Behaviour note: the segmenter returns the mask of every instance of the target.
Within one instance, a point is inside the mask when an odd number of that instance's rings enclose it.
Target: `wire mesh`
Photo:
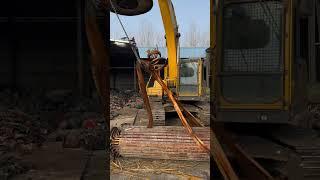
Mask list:
[[[281,26],[282,22],[281,15],[282,3],[278,1],[259,1],[257,2],[247,3],[231,4],[226,6],[224,12],[224,19],[229,19],[234,18],[235,14],[234,9],[242,9],[242,14],[244,14],[249,21],[263,21],[266,26],[269,30],[268,33],[262,33],[269,41],[262,47],[252,47],[248,48],[244,47],[234,48],[230,48],[226,46],[225,38],[224,39],[222,71],[225,72],[254,72],[258,73],[265,72],[282,72],[283,64],[281,58]],[[243,29],[230,29],[224,30],[224,37],[228,37],[231,44],[237,44],[240,46],[245,46],[247,42],[243,42],[244,40],[257,41],[257,40],[251,38],[262,38],[258,31],[255,36],[254,30],[250,29],[251,27],[249,23],[248,26]],[[247,33],[242,31],[246,31],[253,34],[246,34],[247,39],[238,38],[239,33]],[[224,22],[224,29],[229,27]],[[230,38],[231,37],[237,37],[235,38]]]

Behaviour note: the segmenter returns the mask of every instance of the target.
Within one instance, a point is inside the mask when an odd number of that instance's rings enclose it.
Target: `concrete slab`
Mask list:
[[[88,151],[81,149],[66,149],[62,148],[61,142],[49,142],[45,143],[41,149],[35,150],[32,154],[22,157],[25,161],[32,164],[33,168],[25,174],[20,175],[13,178],[13,180],[27,180],[25,179],[40,180],[54,179],[65,180],[79,180],[81,176],[83,170],[85,166],[86,160],[88,156]]]

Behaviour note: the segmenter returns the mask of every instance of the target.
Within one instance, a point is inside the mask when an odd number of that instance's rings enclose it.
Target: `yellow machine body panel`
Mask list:
[[[155,80],[154,85],[155,86],[147,88],[147,94],[150,96],[156,96],[161,97],[163,94],[163,90],[161,86],[158,82],[156,82]]]
[[[262,1],[250,0],[246,1],[230,0],[211,0],[210,21],[210,48],[212,52],[210,55],[211,62],[211,69],[214,77],[211,82],[214,88],[214,92],[210,93],[217,99],[216,108],[218,111],[218,119],[222,121],[226,118],[226,121],[232,121],[232,112],[238,115],[241,111],[250,113],[257,112],[256,114],[248,115],[252,120],[252,122],[261,120],[259,118],[253,119],[265,113],[278,122],[270,112],[284,112],[282,118],[288,115],[288,111],[292,103],[292,75],[293,53],[292,49],[293,39],[293,1]],[[241,38],[246,38],[249,43],[243,43]]]

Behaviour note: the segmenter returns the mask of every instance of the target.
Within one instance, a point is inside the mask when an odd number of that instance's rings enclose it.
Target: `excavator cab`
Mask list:
[[[179,65],[179,69],[178,94],[177,92],[179,101],[180,100],[199,101],[203,93],[202,90],[203,90],[202,86],[203,78],[202,73],[203,75],[203,59],[199,58],[200,59],[195,59],[181,58],[180,61]]]
[[[203,81],[204,75],[203,67],[204,58],[180,58],[179,43],[180,34],[179,32],[173,5],[171,0],[160,0],[158,1],[166,36],[165,34],[166,41],[168,61],[166,66],[163,70],[163,81],[168,87],[172,91],[173,91],[178,99],[184,101],[197,101],[202,100],[204,85]],[[159,83],[155,82],[151,87],[147,85],[147,92],[148,96],[155,96],[160,97],[166,99],[166,95],[163,90]]]
[[[177,69],[178,73],[178,79],[175,86],[171,90],[176,94],[178,99],[184,101],[201,101],[205,90],[204,86],[205,86],[204,82],[207,78],[204,70],[206,67],[204,66],[205,58],[180,58]],[[154,97],[167,97],[163,90],[159,83],[150,79],[147,83],[147,95]],[[167,74],[162,71],[161,70],[160,75]],[[166,77],[162,77],[167,85]],[[165,71],[168,69],[164,70]]]
[[[289,120],[289,115],[288,111],[291,105],[291,95],[292,91],[291,87],[292,77],[291,67],[292,59],[292,1],[280,1],[276,0],[268,1],[254,1],[256,0],[242,1],[225,0],[219,1],[216,21],[217,23],[216,47],[215,51],[217,56],[215,70],[215,82],[217,106],[217,120],[227,122],[281,123],[285,123]],[[244,117],[240,119],[236,117]]]
[[[217,121],[226,122],[255,123],[267,123],[286,124],[290,122],[296,114],[306,108],[308,101],[305,96],[307,88],[307,84],[311,82],[316,73],[316,57],[314,52],[311,50],[315,48],[314,38],[310,36],[315,33],[315,21],[310,14],[314,17],[317,11],[311,10],[302,1],[286,0],[272,0],[268,1],[250,0],[246,1],[232,0],[222,0],[216,1],[212,0],[214,3],[215,9],[211,16],[211,26],[212,30],[211,49],[214,53],[212,54],[214,79],[213,81],[216,104]],[[307,28],[311,33],[306,33]],[[306,22],[306,18],[311,19]]]

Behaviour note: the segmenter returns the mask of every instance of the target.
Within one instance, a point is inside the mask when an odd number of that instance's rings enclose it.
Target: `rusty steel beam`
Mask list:
[[[137,60],[136,67],[136,72],[137,74],[139,87],[140,91],[139,91],[142,97],[144,102],[145,108],[147,111],[149,121],[148,122],[148,128],[152,128],[153,124],[153,118],[150,104],[146,89],[146,85],[144,81],[144,79],[141,68],[141,63],[138,61]]]
[[[180,108],[186,117],[189,121],[190,125],[195,126],[205,127],[204,126],[204,124],[189,111],[183,107],[183,106],[177,99],[177,102]]]
[[[241,167],[241,169],[245,172],[249,179],[256,180],[254,179],[267,180],[272,180],[274,179],[267,170],[266,170],[256,161],[239,145],[238,144],[234,144],[234,149],[233,151],[235,152],[236,158],[240,163]]]
[[[152,128],[148,128],[140,126],[133,126],[121,130],[121,131],[113,129],[111,144],[111,152],[119,155],[123,157],[149,158],[154,159],[186,160],[203,161],[209,161],[210,156],[203,150],[198,147],[194,142],[192,138],[185,131],[184,127],[180,126],[156,126]],[[206,146],[210,148],[210,127],[195,127],[194,131],[203,141]]]
[[[109,124],[109,91],[108,93],[109,87],[109,63],[110,61],[106,45],[105,44],[104,38],[98,26],[96,19],[97,19],[96,14],[96,10],[93,4],[90,4],[91,1],[88,1],[86,5],[85,28],[88,42],[91,53],[91,60],[92,74],[98,94],[99,94],[100,98],[103,108],[104,117],[106,122],[106,126],[110,125]]]
[[[234,134],[226,129],[223,124],[219,123],[215,123],[214,126],[214,131],[218,134],[218,138],[223,142],[234,155],[235,159],[238,163],[240,167],[240,170],[246,175],[248,179],[253,180],[259,179],[264,180],[272,180],[275,178],[265,169],[239,145],[233,137],[236,137],[236,134]]]

